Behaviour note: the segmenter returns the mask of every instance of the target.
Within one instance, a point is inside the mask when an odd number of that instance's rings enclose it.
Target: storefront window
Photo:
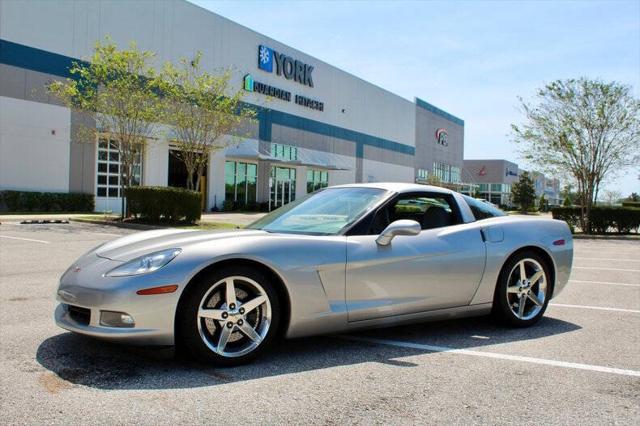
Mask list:
[[[494,192],[502,192],[502,184],[491,184],[491,191]]]
[[[295,161],[298,159],[297,152],[297,147],[282,144],[272,143],[271,146],[271,154],[273,157],[287,161]]]
[[[295,194],[296,182],[296,168],[279,167],[273,166],[271,173],[271,186],[270,190],[271,204],[272,209],[286,204],[295,200],[296,192]]]
[[[438,162],[434,162],[433,169],[434,175],[438,177],[442,182],[447,183],[459,183],[461,176],[461,169],[458,167],[452,166],[445,163]]]
[[[96,197],[120,198],[120,193],[121,168],[118,146],[118,142],[113,140],[107,140],[105,137],[98,140],[97,159],[97,164]],[[133,170],[133,175],[132,184],[136,186],[141,184],[142,160],[140,153],[138,152]]]
[[[450,183],[459,183],[460,181],[461,174],[461,170],[459,167],[451,166],[450,171]]]
[[[235,182],[236,166],[236,162],[232,161],[226,161],[225,166],[225,200],[235,201]]]
[[[328,186],[328,172],[319,170],[309,169],[307,172],[307,193],[311,193],[319,189],[324,188]]]
[[[255,203],[256,199],[257,175],[257,165],[252,163],[239,162],[233,161],[227,161],[225,165],[225,201],[233,201],[241,205],[245,205],[251,203]]]

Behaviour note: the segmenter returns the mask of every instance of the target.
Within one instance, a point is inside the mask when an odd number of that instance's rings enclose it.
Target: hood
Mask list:
[[[216,231],[206,231],[171,229],[142,232],[126,236],[106,243],[98,248],[95,252],[97,256],[108,259],[125,262],[140,256],[165,249],[174,248],[183,248],[189,245],[204,242],[222,240],[230,238],[247,237],[258,235],[267,235],[266,231],[256,230],[237,230],[224,232]]]

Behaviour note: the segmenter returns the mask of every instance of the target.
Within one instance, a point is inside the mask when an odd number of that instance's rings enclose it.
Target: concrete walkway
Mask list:
[[[41,213],[37,214],[0,214],[0,223],[5,222],[19,222],[27,220],[63,220],[81,217],[93,217],[97,220],[103,219],[105,216],[99,213]],[[201,220],[203,222],[211,222],[224,223],[242,226],[247,225],[263,217],[266,213],[221,213],[203,213]]]
[[[89,213],[26,213],[24,214],[0,214],[0,222],[18,222],[28,220],[63,220],[72,218],[77,217],[81,217],[94,216],[97,218],[101,218],[105,216],[103,214]]]
[[[217,213],[203,213],[201,218],[201,222],[211,222],[226,223],[243,226],[247,225],[261,218],[267,214],[265,213],[228,213],[221,212]]]

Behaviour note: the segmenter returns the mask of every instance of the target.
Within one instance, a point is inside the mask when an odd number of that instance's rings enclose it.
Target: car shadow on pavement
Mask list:
[[[375,362],[403,368],[411,368],[417,364],[397,358],[432,353],[425,350],[392,346],[352,340],[339,336],[326,336],[280,341],[267,353],[251,364],[233,368],[218,368],[174,357],[172,350],[144,348],[118,345],[70,333],[63,333],[46,339],[38,348],[36,358],[40,364],[63,380],[73,384],[108,390],[123,389],[173,389],[212,386],[273,376],[317,370],[339,366]],[[513,329],[498,325],[486,317],[481,317],[374,330],[348,334],[360,338],[373,338],[449,347],[458,349],[472,348],[551,337],[580,329],[577,325],[557,319],[545,317],[535,326],[524,329]]]

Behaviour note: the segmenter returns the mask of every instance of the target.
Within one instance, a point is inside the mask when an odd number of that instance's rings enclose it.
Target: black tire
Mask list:
[[[552,275],[547,261],[535,251],[522,251],[509,259],[503,267],[499,276],[494,296],[492,313],[495,319],[504,324],[514,327],[528,327],[538,322],[544,314],[548,305],[550,298],[553,293],[553,288]],[[518,313],[514,312],[514,304],[519,302],[518,295],[514,294],[509,295],[507,292],[507,287],[512,286],[518,281],[519,275],[513,276],[516,267],[519,271],[519,263],[524,260],[529,272],[535,261],[540,266],[544,272],[544,276],[546,287],[544,294],[544,301],[539,300],[541,281],[535,283],[530,289],[542,304],[542,305],[538,312],[530,318],[523,314],[523,318],[518,317]],[[525,297],[525,309],[528,302],[533,310],[529,313],[533,315],[538,306],[529,299]],[[534,261],[528,264],[528,260]]]
[[[265,275],[258,270],[247,266],[239,266],[237,267],[227,267],[203,274],[194,281],[190,283],[181,299],[176,317],[176,336],[181,353],[200,361],[221,366],[235,366],[244,364],[256,358],[266,350],[277,336],[280,323],[281,310],[277,292],[273,285]],[[215,284],[231,276],[236,277],[245,277],[259,284],[266,294],[270,308],[270,319],[266,334],[257,346],[248,353],[237,356],[224,356],[217,353],[205,343],[204,339],[201,335],[200,326],[205,336],[215,340],[214,334],[208,331],[214,327],[220,334],[225,325],[222,321],[205,319],[198,316],[198,312],[205,296],[209,297],[207,293],[218,289],[213,289]],[[240,339],[244,338],[248,339],[247,335],[239,330],[236,323],[233,333],[240,333]],[[241,307],[242,300],[238,298],[238,303]],[[244,281],[238,280],[241,286]],[[207,324],[201,321],[212,321]],[[247,326],[250,321],[246,318]],[[210,325],[215,321],[215,326]],[[251,299],[248,296],[246,302]],[[229,322],[230,317],[225,321]]]

